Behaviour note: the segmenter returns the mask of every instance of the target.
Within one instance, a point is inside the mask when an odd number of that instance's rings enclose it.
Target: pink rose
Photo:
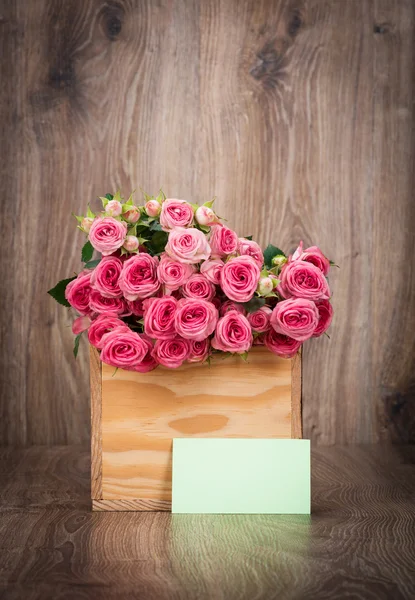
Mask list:
[[[160,282],[157,277],[158,258],[152,257],[148,254],[141,253],[125,261],[121,275],[119,279],[119,286],[125,298],[132,301],[139,299],[150,297],[156,293],[160,287]]]
[[[207,300],[212,300],[216,292],[215,285],[208,280],[202,273],[195,273],[189,278],[187,282],[183,285],[181,290],[184,297],[191,298],[201,298]]]
[[[105,297],[121,297],[122,293],[118,284],[119,279],[123,266],[123,262],[118,258],[113,256],[103,257],[103,258],[94,270],[91,277],[91,284],[93,289],[97,290]]]
[[[198,223],[203,226],[211,226],[219,222],[219,219],[212,209],[206,206],[201,206],[197,208],[195,214],[195,218]]]
[[[177,227],[185,228],[191,224],[193,220],[193,208],[189,203],[183,200],[175,199],[167,199],[162,203],[160,217],[160,225],[164,231],[168,232]]]
[[[221,286],[223,291],[228,298],[237,302],[248,302],[252,297],[257,287],[260,277],[260,270],[257,264],[253,258],[249,256],[241,256],[229,260],[224,266],[221,272]]]
[[[139,241],[137,237],[133,235],[127,235],[124,242],[123,246],[127,251],[131,253],[136,251],[139,247]]]
[[[178,336],[174,338],[167,340],[157,340],[153,350],[153,356],[158,363],[169,368],[179,368],[186,359],[190,356],[190,345],[189,341]]]
[[[220,318],[217,324],[214,337],[211,343],[214,348],[221,351],[241,354],[249,350],[253,341],[251,327],[246,317],[235,311],[229,311],[224,317]]]
[[[65,296],[70,305],[82,315],[86,315],[90,314],[89,302],[91,291],[91,279],[92,271],[86,270],[78,274],[77,278],[68,284],[65,291]]]
[[[293,299],[285,300],[278,303],[273,310],[271,317],[270,322],[275,331],[291,337],[300,342],[307,340],[313,335],[317,327],[319,320],[319,312],[315,303],[307,299],[301,298],[295,298]]]
[[[137,333],[132,331],[128,328],[117,328],[102,336],[102,342],[101,361],[104,363],[114,367],[130,370],[135,368],[144,361],[148,352],[148,343]]]
[[[316,306],[319,313],[319,321],[317,327],[313,333],[313,337],[318,337],[322,335],[326,331],[330,325],[333,317],[333,308],[331,304],[328,300],[323,300],[316,303]]]
[[[133,205],[131,205],[122,215],[125,220],[130,224],[134,224],[139,220],[141,215],[140,210],[137,206]]]
[[[267,332],[270,328],[270,318],[272,313],[272,309],[267,306],[263,306],[256,311],[247,315],[247,318],[253,330],[259,333]]]
[[[94,248],[105,256],[112,254],[123,245],[127,230],[127,224],[112,217],[96,217],[89,231],[89,240]]]
[[[239,304],[234,302],[230,300],[223,302],[220,308],[220,316],[223,316],[232,310],[236,311],[245,316],[247,314],[245,309],[242,304]]]
[[[206,339],[198,341],[194,340],[189,340],[190,346],[190,354],[187,360],[189,363],[193,363],[204,362],[208,358],[210,349],[210,341],[207,337]]]
[[[144,300],[143,304],[144,308],[144,328],[145,332],[150,338],[161,339],[170,339],[176,336],[175,325],[175,316],[177,305],[177,300],[171,296],[164,296],[160,298],[151,298]]]
[[[88,329],[91,323],[91,320],[89,316],[83,316],[76,318],[72,325],[72,331],[74,335],[77,335]]]
[[[103,345],[102,339],[104,335],[114,330],[119,328],[129,330],[128,326],[122,321],[116,317],[112,316],[101,315],[94,319],[91,323],[88,332],[88,337],[89,341],[92,345],[98,349],[102,349]]]
[[[99,291],[93,289],[90,294],[89,305],[92,312],[105,315],[110,315],[127,316],[131,314],[130,310],[129,310],[125,299],[123,298],[104,297]]]
[[[207,260],[202,263],[200,267],[200,272],[211,282],[216,285],[220,285],[220,273],[224,265],[223,261],[220,259],[210,259],[212,260]]]
[[[183,263],[194,264],[210,258],[210,246],[204,233],[196,228],[186,228],[178,227],[170,232],[167,244],[165,248],[166,253],[174,259]]]
[[[136,372],[145,373],[150,371],[156,368],[158,364],[153,355],[153,344],[151,340],[145,334],[141,334],[140,336],[146,347],[147,351],[142,361],[131,368],[131,370]]]
[[[194,273],[195,267],[190,264],[186,264],[176,261],[166,254],[162,254],[157,272],[160,282],[165,285],[168,290],[173,291],[179,289],[190,277]]]
[[[213,303],[202,299],[196,299],[186,298],[178,301],[175,319],[175,324],[177,333],[184,338],[199,341],[205,339],[214,331],[218,318],[218,312]]]
[[[153,199],[146,202],[145,207],[145,211],[147,215],[151,217],[155,217],[159,215],[161,211],[161,204],[155,199]]]
[[[216,225],[211,228],[211,233],[210,242],[212,257],[218,258],[235,253],[238,246],[238,236],[234,231],[222,225]]]
[[[312,246],[303,251],[303,242],[301,241],[298,247],[290,259],[290,261],[301,260],[312,264],[322,271],[322,272],[326,277],[330,270],[330,263],[329,259],[325,256],[317,246]]]
[[[264,336],[264,342],[267,348],[272,352],[281,357],[286,358],[292,358],[297,353],[301,346],[301,342],[294,339],[281,333],[277,333],[272,327]]]
[[[299,260],[295,260],[284,265],[279,276],[280,282],[276,289],[283,298],[303,298],[316,301],[330,298],[330,292],[328,284],[321,270],[317,267],[310,263]]]
[[[126,301],[128,309],[132,314],[136,316],[141,317],[144,315],[144,309],[143,304],[144,300],[140,299],[136,299],[138,300],[130,301],[128,300]]]
[[[255,241],[249,240],[245,238],[239,238],[239,243],[238,250],[241,255],[247,255],[252,257],[255,261],[261,270],[264,263],[264,259],[262,251],[259,245]]]
[[[106,214],[111,216],[114,217],[120,216],[122,212],[122,206],[120,202],[116,200],[111,200],[106,204],[105,209]]]

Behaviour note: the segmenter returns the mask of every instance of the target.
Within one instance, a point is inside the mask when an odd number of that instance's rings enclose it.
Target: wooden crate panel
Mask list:
[[[93,498],[105,502],[96,504],[95,508],[119,510],[118,504],[105,501],[126,500],[123,510],[152,509],[157,506],[167,508],[171,501],[171,481],[172,437],[301,437],[300,376],[300,356],[292,361],[278,358],[264,348],[258,347],[251,351],[247,363],[236,357],[214,360],[211,366],[187,364],[176,370],[159,368],[147,374],[142,374],[119,370],[114,375],[114,368],[102,364],[102,415],[95,409],[96,421],[92,424],[96,458],[100,461],[100,444],[102,444],[102,477],[93,487]],[[100,465],[93,465],[93,473],[100,473]],[[292,362],[295,366],[292,379]]]

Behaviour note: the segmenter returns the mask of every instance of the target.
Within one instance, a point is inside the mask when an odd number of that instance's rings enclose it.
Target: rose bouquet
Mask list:
[[[102,362],[119,368],[141,372],[148,372],[160,365],[175,369],[185,362],[205,362],[213,355],[237,354],[246,360],[250,347],[264,344],[272,353],[285,358],[292,358],[305,340],[322,335],[330,325],[333,314],[327,278],[331,263],[316,245],[304,250],[302,242],[293,254],[288,256],[271,244],[263,252],[258,244],[249,237],[243,238],[223,224],[212,208],[213,200],[200,206],[179,199],[167,199],[161,191],[157,197],[145,196],[145,204],[141,207],[134,204],[132,196],[125,202],[118,192],[101,198],[104,211],[94,214],[89,207],[86,216],[76,216],[78,227],[88,238],[82,249],[83,270],[76,276],[60,281],[49,293],[60,303],[75,310],[80,315],[74,320],[72,328],[76,337],[74,351],[76,357],[81,335],[86,330],[90,344],[99,350]],[[94,250],[102,256],[94,259]]]

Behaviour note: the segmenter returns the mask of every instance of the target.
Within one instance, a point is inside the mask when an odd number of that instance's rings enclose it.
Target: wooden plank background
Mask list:
[[[253,234],[263,245],[271,241],[290,251],[300,239],[317,244],[342,267],[332,277],[336,315],[329,339],[312,340],[304,349],[304,435],[321,444],[369,442],[385,439],[408,441],[415,439],[414,378],[414,233],[415,207],[413,199],[413,77],[414,2],[410,0],[83,0],[2,0],[0,11],[2,143],[0,147],[2,243],[1,276],[2,391],[0,414],[0,442],[19,445],[82,443],[89,438],[88,353],[84,342],[77,362],[73,360],[69,313],[56,305],[45,293],[56,281],[78,270],[82,238],[70,217],[98,195],[120,187],[127,193],[140,186],[153,193],[162,185],[167,195],[202,202],[216,194],[218,211],[242,234]]]

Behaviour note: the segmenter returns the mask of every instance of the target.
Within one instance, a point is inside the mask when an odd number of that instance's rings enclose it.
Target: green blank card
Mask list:
[[[172,513],[283,514],[310,514],[310,440],[283,439],[193,438],[174,438],[173,443],[173,476]]]

